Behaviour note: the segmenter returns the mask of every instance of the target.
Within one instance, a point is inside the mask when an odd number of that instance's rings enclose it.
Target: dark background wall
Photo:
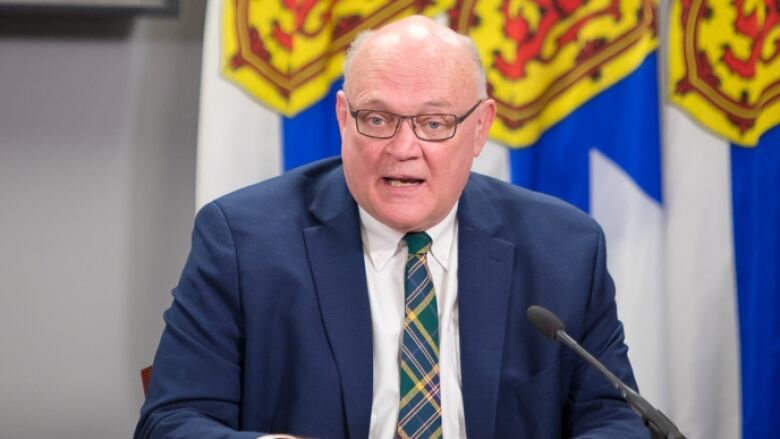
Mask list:
[[[194,209],[195,156],[202,39],[205,1],[185,0],[173,16],[137,15],[9,15],[0,11],[0,438],[129,438],[143,400],[138,371],[150,363],[163,325],[162,315],[187,253]]]

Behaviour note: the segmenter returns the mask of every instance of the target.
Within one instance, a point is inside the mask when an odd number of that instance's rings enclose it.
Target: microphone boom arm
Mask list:
[[[567,333],[561,320],[554,313],[543,307],[536,305],[532,305],[527,308],[527,317],[534,327],[545,337],[561,342],[572,350],[601,372],[615,388],[629,405],[640,417],[643,423],[651,433],[653,439],[685,439],[685,437],[668,417],[654,407],[635,391],[626,385],[603,364],[586,350]]]
[[[653,439],[685,439],[685,437],[669,419],[660,411],[656,409],[645,399],[635,391],[626,385],[590,353],[579,345],[571,336],[562,329],[557,329],[554,334],[554,339],[560,341],[568,347],[576,352],[590,364],[601,372],[620,393],[635,413],[640,416],[644,425],[650,430]]]

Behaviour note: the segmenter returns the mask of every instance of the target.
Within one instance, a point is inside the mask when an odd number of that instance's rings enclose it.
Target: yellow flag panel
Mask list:
[[[763,133],[780,122],[780,3],[774,0],[674,0],[670,14],[669,69],[669,95],[671,100],[705,126],[734,143],[746,146],[755,146]]]

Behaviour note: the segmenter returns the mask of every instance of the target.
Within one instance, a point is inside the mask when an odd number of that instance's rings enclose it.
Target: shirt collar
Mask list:
[[[405,234],[397,231],[379,221],[359,206],[359,213],[361,224],[361,232],[364,248],[375,269],[382,270],[387,263],[395,254],[403,249],[405,245],[402,240]],[[454,242],[457,228],[456,215],[458,204],[457,202],[442,221],[425,231],[432,238],[431,254],[446,271],[449,266],[452,246]]]

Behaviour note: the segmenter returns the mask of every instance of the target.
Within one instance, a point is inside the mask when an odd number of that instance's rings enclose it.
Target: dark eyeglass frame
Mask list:
[[[352,116],[355,121],[357,131],[362,135],[370,138],[379,139],[390,139],[396,135],[400,127],[403,120],[410,119],[413,132],[418,139],[428,142],[442,142],[451,139],[456,135],[458,126],[474,112],[485,99],[480,99],[468,110],[461,116],[445,113],[425,113],[413,115],[401,115],[387,111],[367,109],[353,109],[351,103],[347,102],[350,115]],[[455,125],[452,133],[449,137],[438,139],[426,139],[421,137],[417,132],[417,126],[415,123],[415,118],[423,116],[444,116],[455,117]],[[358,122],[358,116],[361,112],[373,112],[382,113],[394,116],[396,119],[396,126],[391,135],[385,136],[376,136],[363,133]]]

